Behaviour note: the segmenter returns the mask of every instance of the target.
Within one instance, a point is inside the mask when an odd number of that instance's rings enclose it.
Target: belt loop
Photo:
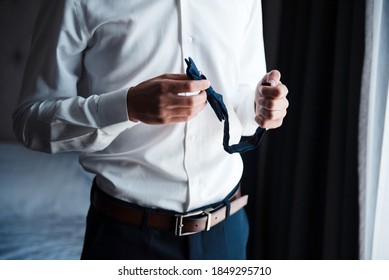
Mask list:
[[[144,231],[148,228],[149,223],[150,211],[148,209],[144,209],[143,214],[142,222],[141,226],[141,230]]]
[[[226,206],[226,219],[230,216],[231,204],[228,198],[225,198],[224,201],[223,201]]]

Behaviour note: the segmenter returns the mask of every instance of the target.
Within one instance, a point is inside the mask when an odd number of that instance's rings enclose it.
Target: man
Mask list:
[[[80,164],[88,171],[96,174],[92,191],[82,258],[87,259],[244,259],[248,232],[247,218],[243,209],[248,197],[241,196],[239,186],[243,165],[239,153],[229,154],[222,147],[224,127],[208,104],[206,91],[210,85],[223,96],[229,115],[230,144],[239,142],[241,135],[252,135],[259,125],[263,128],[275,128],[281,125],[288,103],[286,98],[287,88],[281,83],[279,71],[266,72],[262,36],[260,0],[221,1],[156,0],[107,1],[68,0],[64,1],[44,1],[37,21],[24,80],[20,104],[14,115],[14,127],[19,140],[32,149],[53,153],[80,150]],[[192,80],[186,75],[184,58],[192,57],[209,80]]]

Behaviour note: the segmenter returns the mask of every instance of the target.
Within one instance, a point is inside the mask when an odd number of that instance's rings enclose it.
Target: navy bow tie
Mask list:
[[[255,134],[242,140],[237,144],[229,145],[230,134],[229,133],[229,123],[228,112],[226,107],[223,101],[222,95],[214,91],[211,85],[209,88],[205,90],[207,94],[207,100],[218,117],[219,121],[224,121],[224,131],[223,144],[224,150],[231,154],[237,152],[242,153],[253,149],[258,146],[263,135],[266,130],[260,127],[257,128]],[[189,57],[188,59],[184,59],[187,65],[186,73],[189,78],[193,80],[197,80],[206,79],[206,78],[197,68],[193,60]]]

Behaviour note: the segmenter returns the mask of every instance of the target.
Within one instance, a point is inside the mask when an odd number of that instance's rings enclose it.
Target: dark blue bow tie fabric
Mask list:
[[[237,152],[242,153],[253,149],[258,146],[263,135],[266,130],[260,127],[257,128],[255,134],[242,140],[237,144],[229,145],[230,136],[229,131],[229,123],[228,112],[226,107],[223,101],[222,95],[214,91],[211,85],[209,88],[205,90],[207,94],[207,101],[211,106],[220,121],[224,121],[224,129],[223,146],[225,151],[231,154]],[[189,78],[193,80],[197,80],[206,79],[206,78],[197,68],[193,60],[189,57],[188,59],[184,59],[187,65],[186,73]]]

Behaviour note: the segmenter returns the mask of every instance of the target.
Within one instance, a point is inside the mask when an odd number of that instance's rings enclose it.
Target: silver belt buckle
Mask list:
[[[176,219],[175,228],[175,235],[178,236],[182,236],[191,235],[196,233],[198,232],[187,232],[183,233],[182,231],[184,226],[184,218],[192,217],[202,215],[206,215],[207,217],[206,227],[206,231],[209,231],[211,227],[211,219],[212,215],[211,212],[214,208],[208,208],[206,209],[187,213],[182,215],[180,214],[175,215]]]

